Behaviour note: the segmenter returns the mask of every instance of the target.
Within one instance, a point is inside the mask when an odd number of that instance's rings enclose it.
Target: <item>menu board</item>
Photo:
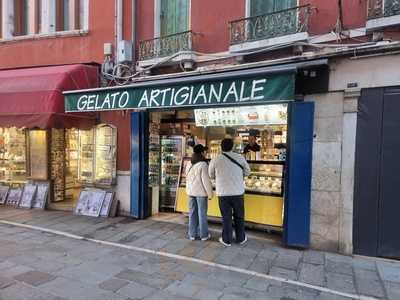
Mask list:
[[[14,188],[10,189],[8,194],[7,201],[7,205],[18,206],[19,203],[21,199],[22,193],[22,188]]]
[[[195,116],[196,126],[202,127],[217,126],[229,126],[254,125],[287,124],[287,104],[273,104],[269,105],[246,106],[232,107],[217,108],[203,109],[195,109]]]
[[[7,186],[0,186],[0,204],[5,204],[6,202],[9,189],[9,187]]]
[[[36,179],[47,180],[48,178],[48,165],[47,132],[44,130],[29,130],[30,160],[30,169],[31,173],[30,176],[32,179]]]
[[[23,194],[22,195],[21,200],[19,203],[19,207],[26,208],[32,208],[32,203],[37,191],[37,186],[33,184],[26,184],[23,190]]]
[[[106,193],[105,191],[97,189],[87,189],[81,191],[75,211],[76,215],[81,215],[97,217],[99,216],[105,199]]]

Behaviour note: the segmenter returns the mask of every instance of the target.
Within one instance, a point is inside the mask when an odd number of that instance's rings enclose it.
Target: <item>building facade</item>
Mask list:
[[[387,180],[394,177],[387,160],[396,166],[397,160],[384,151],[384,146],[367,153],[365,147],[372,148],[367,142],[372,137],[364,132],[375,132],[374,146],[390,142],[394,129],[390,127],[385,141],[378,133],[386,128],[383,119],[366,112],[377,110],[371,97],[382,105],[381,110],[384,115],[386,98],[395,93],[400,80],[397,67],[399,46],[400,4],[395,0],[304,1],[287,0],[283,1],[241,0],[205,1],[189,0],[131,0],[101,1],[79,0],[59,1],[39,0],[13,1],[2,0],[0,19],[0,70],[74,64],[97,64],[102,80],[98,87],[118,85],[143,84],[170,79],[177,82],[204,74],[208,75],[264,68],[268,74],[274,68],[294,68],[296,72],[293,99],[302,102],[312,102],[315,106],[312,150],[311,195],[309,200],[310,244],[312,248],[385,257],[399,257],[400,245],[396,245],[393,229],[397,223],[390,211],[395,205],[393,187],[398,182]],[[120,203],[120,212],[130,216],[134,210],[136,187],[131,187],[133,174],[132,153],[138,150],[132,136],[132,130],[141,122],[127,110],[108,111],[104,109],[95,109],[97,123],[111,124],[117,128],[117,169],[115,190]],[[373,131],[362,125],[366,118],[377,124]],[[364,178],[365,173],[375,177]],[[309,223],[305,213],[304,222]]]

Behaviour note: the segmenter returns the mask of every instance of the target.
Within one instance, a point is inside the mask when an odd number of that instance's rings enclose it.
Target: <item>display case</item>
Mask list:
[[[149,174],[148,183],[150,187],[156,187],[160,185],[160,139],[159,135],[150,133],[149,140]]]
[[[12,128],[0,128],[0,180],[4,182],[10,183],[14,182],[17,183],[21,183],[26,181],[27,177],[26,144],[26,133],[24,129]]]
[[[251,171],[250,175],[245,178],[246,194],[259,194],[266,195],[283,196],[284,170],[285,162],[281,161],[248,161]]]
[[[92,184],[94,180],[94,170],[95,148],[94,138],[95,136],[95,132],[94,128],[89,130],[79,130],[79,162],[78,167],[79,171],[78,175],[80,183]]]
[[[161,142],[161,186],[160,195],[161,193],[160,202],[160,207],[164,209],[174,209],[176,199],[176,195],[180,173],[183,151],[184,145],[183,141],[183,137],[162,137]]]
[[[117,134],[117,130],[114,126],[110,125],[101,124],[96,127],[96,144],[95,148],[96,152],[95,156],[95,183],[98,185],[113,185],[116,181],[116,152]]]

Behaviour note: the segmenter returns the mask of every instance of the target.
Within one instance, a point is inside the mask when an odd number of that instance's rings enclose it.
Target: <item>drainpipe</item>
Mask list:
[[[135,71],[136,69],[136,10],[137,12],[136,6],[137,2],[136,0],[132,0],[132,13],[131,11],[132,17],[132,24],[131,33],[132,51],[132,65]]]
[[[116,51],[115,56],[116,60],[118,60],[119,46],[119,42],[122,41],[123,37],[123,0],[115,0],[115,47]]]

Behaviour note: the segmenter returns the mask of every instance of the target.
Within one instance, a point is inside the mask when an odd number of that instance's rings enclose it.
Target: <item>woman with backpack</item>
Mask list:
[[[208,199],[211,199],[213,195],[213,190],[211,181],[208,172],[208,164],[204,154],[207,148],[200,144],[193,147],[193,154],[191,160],[191,165],[188,170],[186,176],[186,191],[189,198],[189,239],[193,241],[197,238],[199,238],[203,241],[210,239],[210,235],[208,231],[207,211],[208,209]]]

